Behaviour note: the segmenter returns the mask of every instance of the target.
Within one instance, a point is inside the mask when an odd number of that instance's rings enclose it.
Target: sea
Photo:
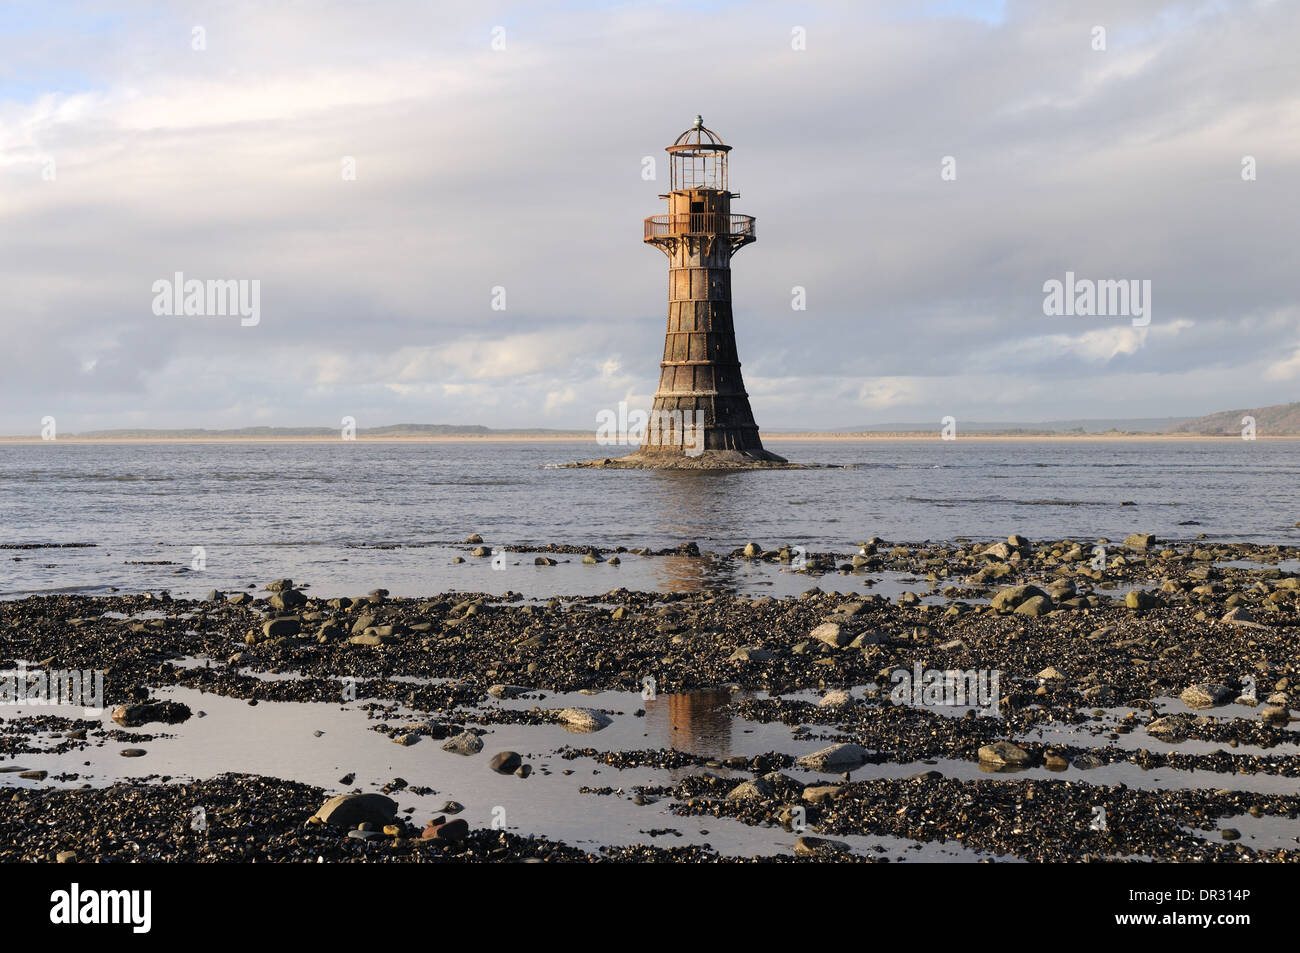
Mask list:
[[[259,587],[284,576],[309,586],[315,596],[358,595],[380,587],[407,597],[450,591],[592,596],[619,587],[652,590],[714,588],[786,594],[815,583],[806,577],[773,579],[774,568],[750,574],[708,554],[726,554],[749,542],[848,554],[869,537],[905,542],[999,539],[1015,532],[1032,539],[1118,540],[1137,530],[1165,539],[1300,544],[1300,441],[1186,440],[786,440],[768,437],[769,448],[809,469],[732,472],[569,469],[560,464],[610,455],[608,449],[581,441],[105,443],[59,442],[0,446],[0,599],[43,593],[168,592],[176,598]],[[532,556],[500,549],[549,545],[662,549],[694,541],[706,555],[700,559],[622,558],[620,565],[583,565],[580,556],[560,556],[559,567],[536,567]],[[463,540],[479,533],[498,558],[474,558]]]

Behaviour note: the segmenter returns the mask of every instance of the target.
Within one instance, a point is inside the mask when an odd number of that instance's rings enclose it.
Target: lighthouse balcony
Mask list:
[[[744,244],[755,240],[755,218],[749,215],[714,213],[684,213],[650,216],[645,219],[644,242],[695,236],[730,236],[736,244]]]

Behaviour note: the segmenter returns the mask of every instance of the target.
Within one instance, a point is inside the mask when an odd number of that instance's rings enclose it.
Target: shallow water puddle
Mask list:
[[[564,694],[505,700],[481,708],[586,707],[616,712],[610,725],[597,733],[574,733],[561,725],[493,724],[486,726],[483,752],[467,758],[441,749],[441,742],[425,736],[413,746],[397,745],[373,726],[428,717],[390,704],[368,711],[368,698],[349,704],[244,701],[173,686],[159,691],[156,697],[186,703],[196,714],[185,723],[123,730],[129,735],[156,735],[151,741],[92,741],[88,747],[65,753],[23,754],[0,765],[49,771],[49,778],[38,782],[0,773],[4,785],[104,786],[119,780],[209,777],[230,771],[299,780],[338,794],[352,789],[375,790],[399,777],[409,785],[391,794],[417,824],[437,814],[444,801],[451,798],[467,806],[463,816],[473,828],[497,824],[520,834],[538,833],[582,847],[644,843],[661,845],[707,844],[720,853],[745,856],[792,852],[796,835],[777,827],[754,827],[729,818],[676,816],[667,797],[644,806],[633,803],[633,787],[672,784],[687,774],[710,770],[726,777],[725,766],[662,769],[646,766],[621,771],[586,757],[565,759],[560,749],[590,747],[598,751],[674,748],[712,759],[782,750],[797,755],[816,749],[822,743],[794,739],[789,726],[752,724],[720,710],[734,696],[727,690],[644,699],[637,693]],[[978,860],[983,856],[955,844],[925,844],[889,837],[843,836],[854,851],[895,859]],[[494,773],[487,764],[493,753],[515,750],[535,769],[528,779]],[[52,707],[15,709],[15,716],[39,714],[83,718],[81,710]],[[61,739],[42,732],[31,740],[42,747],[57,744]],[[144,747],[145,756],[126,760],[119,753],[127,747]],[[583,793],[582,789],[614,789],[609,794]],[[100,719],[105,727],[116,728],[107,712]],[[429,794],[415,795],[409,788],[432,788]],[[356,777],[350,785],[339,780],[349,773]],[[480,709],[465,710],[466,723]]]

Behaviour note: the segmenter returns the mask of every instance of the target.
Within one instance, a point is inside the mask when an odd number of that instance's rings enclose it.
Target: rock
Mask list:
[[[293,588],[293,580],[286,578],[270,582],[265,586],[265,590],[273,593],[285,591]]]
[[[842,791],[842,785],[834,784],[832,785],[809,785],[804,788],[801,794],[802,799],[813,805],[817,805],[826,800],[837,798]]]
[[[123,757],[134,758],[146,755],[146,749],[138,748],[124,748],[118,753]]]
[[[1221,832],[1222,839],[1226,841],[1234,841],[1240,838],[1240,833],[1237,829],[1231,828],[1224,828]]]
[[[48,776],[47,770],[27,770],[18,773],[18,777],[25,780],[42,781]]]
[[[494,697],[510,699],[515,698],[530,691],[530,689],[520,686],[501,684],[494,684],[488,688],[488,694]]]
[[[850,845],[842,841],[807,835],[802,835],[796,839],[794,851],[796,855],[805,856],[828,854],[851,853]]]
[[[1007,542],[1000,542],[989,546],[982,551],[981,555],[994,558],[1001,561],[1005,561],[1010,558],[1012,552],[1012,548]]]
[[[1132,533],[1123,540],[1123,545],[1128,549],[1141,552],[1145,552],[1156,543],[1156,535],[1148,533]]]
[[[759,662],[768,661],[775,657],[772,653],[758,646],[746,646],[735,649],[728,658],[727,661],[731,662],[744,661],[754,661]]]
[[[1022,748],[1009,741],[1004,740],[982,746],[978,752],[978,757],[981,762],[999,765],[1024,765],[1030,761],[1030,755]]]
[[[492,551],[491,547],[479,546],[470,552],[473,557],[484,558],[492,555]]]
[[[56,863],[62,864],[65,863],[74,863],[78,861],[78,856],[76,851],[61,851],[56,854]]]
[[[539,566],[553,566],[557,565],[557,561],[555,559],[545,556],[537,556],[534,561],[534,565]]]
[[[1054,607],[1050,596],[1042,596],[1033,596],[1020,603],[1014,610],[1014,614],[1026,615],[1035,617],[1047,614]]]
[[[836,773],[855,770],[868,762],[871,753],[865,748],[851,742],[833,745],[797,759],[796,764],[801,767],[827,773]]]
[[[841,648],[850,642],[852,638],[839,623],[831,622],[824,622],[813,629],[809,634],[811,638],[836,648]]]
[[[749,542],[745,547],[743,551],[743,556],[750,558],[761,556],[763,551],[761,546],[754,542]]]
[[[517,752],[511,751],[503,751],[493,756],[489,763],[490,768],[500,774],[510,774],[515,772],[522,764],[521,756]]]
[[[1181,714],[1173,714],[1156,719],[1147,724],[1146,729],[1148,734],[1169,742],[1175,743],[1186,738],[1190,730],[1189,720]]]
[[[111,717],[116,723],[125,727],[135,727],[152,722],[172,724],[184,722],[191,717],[191,709],[185,704],[173,702],[154,702],[143,704],[131,704],[119,706],[113,710]]]
[[[1035,677],[1041,680],[1064,680],[1066,677],[1053,666],[1049,666],[1039,672]]]
[[[1189,707],[1195,709],[1211,708],[1226,704],[1233,699],[1234,693],[1227,686],[1217,683],[1199,683],[1188,687],[1179,696],[1181,701]]]
[[[514,774],[522,779],[525,779],[530,776],[532,772],[532,768],[530,764],[523,764],[515,770]]]
[[[263,623],[262,631],[264,638],[277,638],[299,634],[300,629],[300,621],[295,618],[275,618]]]
[[[457,814],[464,810],[464,805],[454,800],[447,800],[440,809],[440,813],[447,814]]]
[[[849,691],[845,690],[833,690],[829,692],[818,701],[818,707],[833,708],[844,707],[852,703],[852,697]]]
[[[228,602],[233,605],[240,606],[253,602],[253,596],[245,592],[236,593],[229,597]]]
[[[992,608],[999,611],[1012,610],[1028,599],[1039,597],[1047,598],[1047,593],[1036,586],[1030,585],[1020,585],[1003,589],[994,595],[990,603]]]
[[[601,730],[612,723],[612,719],[603,713],[593,709],[583,708],[566,708],[554,711],[557,717],[569,730],[580,732],[593,732]]]
[[[444,742],[442,749],[465,756],[475,755],[483,749],[483,743],[479,736],[469,731],[464,731]]]
[[[374,634],[362,634],[351,637],[347,639],[348,644],[363,646],[379,646],[388,643],[396,642],[398,640],[393,636],[382,636]]]
[[[477,533],[471,533],[462,541],[466,544],[478,544],[483,542],[483,538]]]
[[[374,793],[338,795],[327,800],[316,812],[313,816],[323,823],[339,827],[352,828],[367,822],[381,826],[392,822],[396,815],[398,805],[394,800],[382,794]]]
[[[290,611],[305,604],[307,600],[306,596],[298,590],[292,589],[287,589],[283,591],[276,592],[268,599],[268,603],[277,610]]]
[[[1155,608],[1160,604],[1158,598],[1152,593],[1141,590],[1130,590],[1126,595],[1125,600],[1125,604],[1129,609],[1138,610],[1145,610]]]
[[[727,795],[728,800],[766,799],[773,796],[774,789],[771,783],[762,778],[758,778],[742,782],[732,789]]]
[[[417,743],[421,740],[420,735],[413,733],[407,733],[398,736],[393,739],[394,743],[404,746],[411,746]]]
[[[1261,711],[1261,719],[1266,722],[1281,723],[1285,723],[1289,722],[1289,711],[1286,706],[1274,705],[1266,705]]]
[[[1044,763],[1045,767],[1049,770],[1056,771],[1062,771],[1067,769],[1069,765],[1069,761],[1064,757],[1058,754],[1053,753],[1045,756]]]
[[[452,843],[463,841],[469,835],[469,827],[467,822],[460,818],[449,820],[439,818],[429,822],[421,834],[421,839],[442,841]]]

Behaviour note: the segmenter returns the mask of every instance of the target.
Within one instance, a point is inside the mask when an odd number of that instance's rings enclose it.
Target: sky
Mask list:
[[[119,427],[339,426],[429,423],[588,429],[603,409],[648,406],[658,379],[666,311],[666,259],[642,240],[642,218],[665,211],[666,147],[698,115],[731,146],[733,210],[756,216],[758,240],[733,261],[733,305],[744,378],[763,429],[830,429],[882,423],[1186,416],[1300,400],[1300,57],[1300,4],[1286,0],[880,0],[876,2],[305,2],[0,1],[0,434],[37,434],[48,415],[63,433]],[[1044,314],[1046,282],[1082,279],[1151,282],[1148,316]],[[233,315],[157,314],[155,282],[188,279],[258,282],[257,324]]]

